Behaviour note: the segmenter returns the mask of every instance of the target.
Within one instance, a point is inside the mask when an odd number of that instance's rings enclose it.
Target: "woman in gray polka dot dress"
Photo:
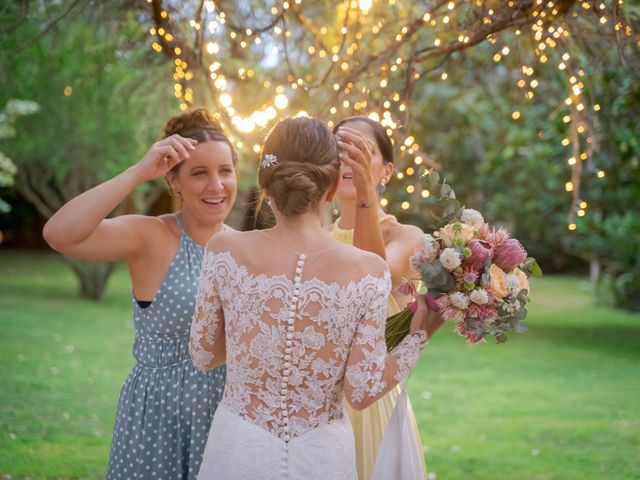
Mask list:
[[[60,209],[46,224],[43,235],[52,248],[66,255],[91,261],[126,261],[132,278],[135,334],[133,353],[137,361],[121,390],[111,448],[108,479],[196,479],[213,414],[222,396],[225,379],[225,366],[206,372],[199,372],[192,366],[188,348],[190,325],[194,311],[196,288],[205,244],[212,235],[225,228],[223,222],[233,205],[237,189],[235,166],[237,157],[228,139],[207,110],[198,109],[172,117],[166,125],[164,139],[156,143],[138,163],[112,179],[76,197]],[[125,215],[107,219],[107,215],[139,184],[164,176],[173,194],[181,196],[183,207],[177,214],[157,216]]]

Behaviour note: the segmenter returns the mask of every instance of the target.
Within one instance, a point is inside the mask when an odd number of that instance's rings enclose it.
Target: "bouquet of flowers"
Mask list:
[[[506,334],[513,331],[521,334],[528,328],[523,321],[527,313],[526,306],[529,301],[529,276],[542,273],[535,259],[531,258],[518,240],[511,238],[508,232],[501,228],[492,228],[476,210],[466,209],[458,204],[452,189],[436,177],[430,186],[439,192],[438,207],[443,207],[443,214],[439,216],[442,226],[434,230],[432,234],[425,234],[422,243],[410,260],[412,268],[417,274],[415,278],[405,280],[399,288],[406,294],[416,294],[415,284],[419,279],[427,290],[427,302],[430,309],[441,312],[444,320],[455,322],[455,331],[466,338],[468,343],[474,344],[483,341],[487,335],[494,336],[498,344],[507,341]],[[415,307],[414,302],[405,310],[387,319],[386,330],[387,349],[391,350],[407,335]]]

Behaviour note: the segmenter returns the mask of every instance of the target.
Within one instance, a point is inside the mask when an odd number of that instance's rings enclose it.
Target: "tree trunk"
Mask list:
[[[101,299],[105,291],[109,279],[115,268],[116,263],[98,263],[82,261],[65,256],[63,260],[72,268],[78,279],[80,288],[79,293],[80,297],[93,300],[97,300]]]
[[[590,281],[593,288],[594,292],[598,284],[601,272],[601,266],[599,257],[594,256],[589,259],[590,265]]]

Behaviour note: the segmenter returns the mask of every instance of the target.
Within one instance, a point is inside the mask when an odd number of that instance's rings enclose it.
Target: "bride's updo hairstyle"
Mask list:
[[[226,143],[230,147],[233,164],[236,165],[237,161],[237,155],[229,139],[224,133],[220,125],[216,120],[211,111],[204,108],[197,108],[176,115],[169,119],[164,128],[164,139],[176,133],[182,137],[194,139],[201,143],[209,141],[218,141]],[[180,161],[171,171],[177,172],[182,163]]]
[[[274,127],[264,143],[258,174],[258,182],[261,189],[260,203],[268,196],[282,214],[292,216],[303,214],[318,206],[323,196],[339,178],[340,167],[339,152],[337,142],[332,132],[323,122],[305,117],[283,119]]]

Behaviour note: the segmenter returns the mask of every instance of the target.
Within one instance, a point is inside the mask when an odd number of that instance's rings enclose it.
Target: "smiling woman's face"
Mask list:
[[[353,120],[343,124],[344,126],[357,131],[368,141],[371,152],[371,172],[375,184],[378,185],[384,180],[387,182],[392,170],[392,164],[385,164],[378,144],[376,140],[371,126],[365,122],[357,120]],[[352,173],[350,168],[343,163],[341,166],[341,181],[339,189],[337,193],[337,199],[340,201],[355,201],[356,197],[356,191],[352,181]]]
[[[237,178],[230,147],[226,142],[218,141],[207,141],[197,145],[195,151],[191,152],[189,157],[180,166],[177,172],[169,172],[168,179],[173,191],[181,194],[184,208],[195,218],[203,224],[215,224],[223,222],[231,210],[237,194]]]

